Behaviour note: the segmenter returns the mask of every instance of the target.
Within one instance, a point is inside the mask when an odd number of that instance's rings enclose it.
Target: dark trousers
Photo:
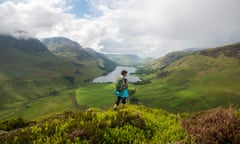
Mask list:
[[[128,98],[124,97],[117,96],[117,99],[115,103],[117,106],[118,104],[119,106],[120,100],[122,104],[126,104],[126,99]]]

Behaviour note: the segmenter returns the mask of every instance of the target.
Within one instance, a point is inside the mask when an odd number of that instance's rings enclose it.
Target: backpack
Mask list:
[[[120,92],[122,92],[125,88],[126,90],[126,87],[125,82],[123,78],[119,78],[117,81],[116,86],[116,90]]]

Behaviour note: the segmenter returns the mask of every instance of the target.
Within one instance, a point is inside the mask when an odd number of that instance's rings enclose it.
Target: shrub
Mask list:
[[[118,144],[129,143],[135,144],[144,143],[166,143],[185,142],[186,134],[180,126],[180,117],[177,115],[168,113],[160,110],[147,108],[143,106],[128,106],[118,111],[114,111],[111,109],[106,111],[96,110],[90,110],[79,112],[67,112],[63,114],[54,116],[36,123],[36,124],[12,131],[7,134],[0,135],[0,144],[22,144],[26,143],[45,144],[54,144],[56,143],[61,144],[80,143],[97,144],[120,143]]]
[[[28,125],[28,123],[27,123],[21,118],[17,118],[15,119],[8,119],[0,122],[0,129],[3,130],[8,131],[13,130],[15,129],[24,127]]]
[[[116,119],[112,119],[111,124],[110,128],[111,126],[112,128],[117,127],[122,127],[127,124],[129,124],[135,126],[135,127],[143,129],[145,127],[145,123],[143,119],[138,115],[132,115],[127,112],[119,112],[118,114],[117,112]]]
[[[215,144],[224,143],[239,144],[240,138],[240,117],[238,116],[238,112],[237,112],[231,108],[227,109],[220,108],[216,108],[216,109],[209,110],[205,112],[201,112],[193,114],[187,117],[182,121],[182,125],[183,127],[194,140],[196,143],[201,144]]]
[[[62,76],[63,78],[72,84],[76,83],[74,82],[75,80],[75,78],[71,76]]]

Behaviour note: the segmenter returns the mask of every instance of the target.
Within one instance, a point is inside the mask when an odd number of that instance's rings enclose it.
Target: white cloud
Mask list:
[[[91,47],[99,51],[114,53],[135,53],[144,56],[152,56],[159,57],[171,51],[195,47],[211,47],[240,41],[240,10],[238,7],[240,4],[239,0],[175,0],[96,0],[88,0],[89,4],[94,11],[100,13],[98,17],[93,17],[89,16],[81,18],[77,18],[72,14],[66,13],[71,7],[66,4],[66,0],[43,0],[39,1],[33,0],[26,0],[19,3],[15,3],[8,2],[0,4],[1,13],[0,14],[0,33],[8,33],[17,30],[23,30],[27,31],[33,35],[38,37],[65,36],[77,41],[82,45],[86,47]]]
[[[1,12],[0,15],[1,22],[0,23],[1,30],[0,31],[2,33],[12,33],[16,31],[21,30],[27,31],[30,35],[36,36],[39,33],[43,31],[55,30],[55,26],[59,24],[59,22],[65,22],[70,19],[73,19],[73,16],[69,14],[65,14],[62,10],[63,9],[54,6],[54,2],[49,2],[49,3],[42,1],[28,1],[26,2],[22,2],[15,4],[11,2],[6,2],[0,5]]]

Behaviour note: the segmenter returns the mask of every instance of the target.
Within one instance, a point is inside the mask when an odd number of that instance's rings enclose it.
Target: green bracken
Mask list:
[[[40,121],[33,125],[4,134],[0,136],[0,143],[6,144],[17,143],[31,143],[40,144],[44,143],[48,144],[53,143],[92,143],[94,144],[99,143],[103,143],[107,144],[112,143],[137,143],[162,143],[187,142],[187,136],[185,132],[181,127],[180,123],[182,118],[178,115],[168,113],[162,110],[148,108],[143,106],[128,105],[126,108],[113,111],[112,109],[104,111],[100,109],[89,109],[85,111],[81,112],[67,112],[63,114],[54,116],[44,120]]]

